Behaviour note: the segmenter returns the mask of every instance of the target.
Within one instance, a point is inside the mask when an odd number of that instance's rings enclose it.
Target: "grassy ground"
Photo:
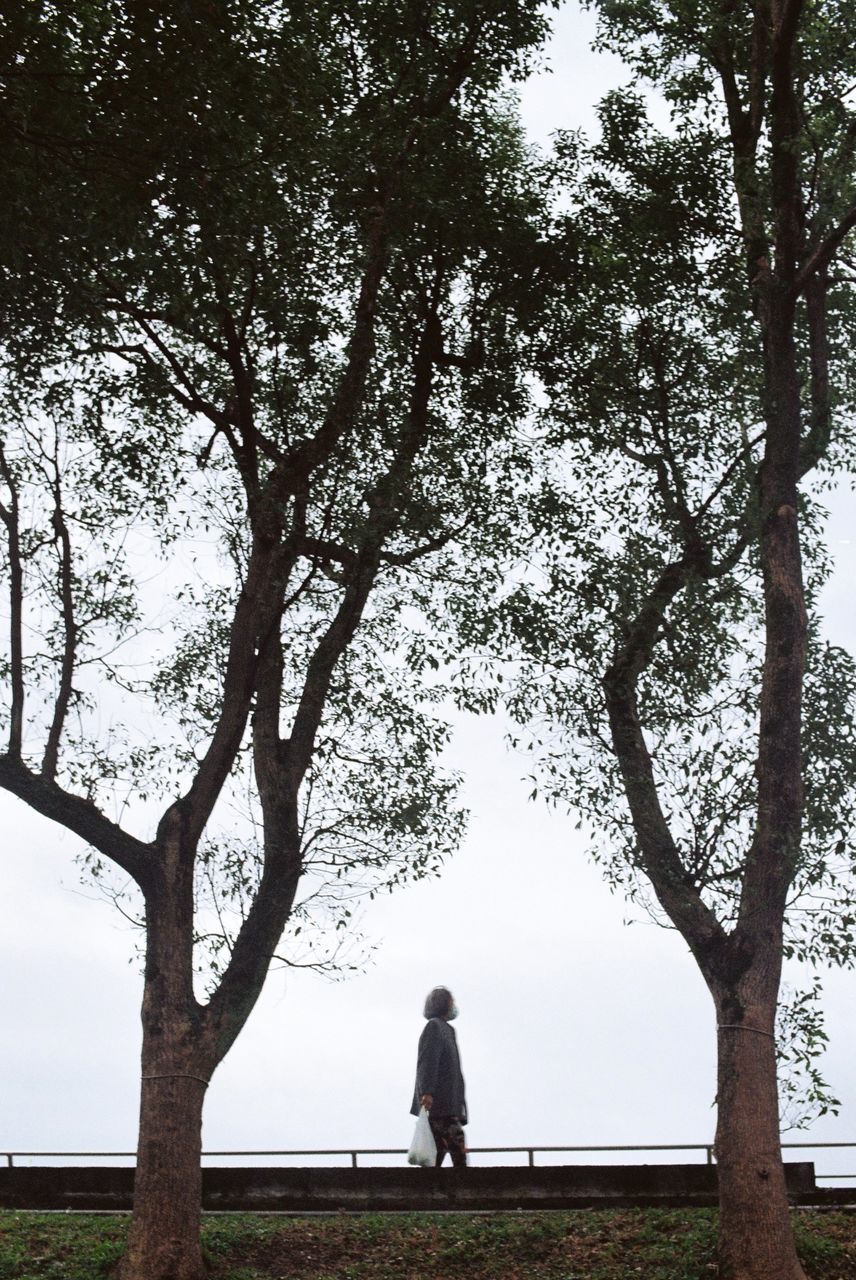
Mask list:
[[[203,1235],[213,1280],[440,1280],[638,1280],[711,1280],[715,1276],[714,1247],[716,1216],[713,1210],[608,1210],[570,1213],[506,1213],[487,1215],[379,1215],[297,1218],[245,1215],[206,1217]],[[0,1211],[0,1280],[104,1280],[120,1253],[128,1223],[127,1216],[16,1213]],[[795,1216],[799,1252],[810,1280],[856,1280],[856,1216],[837,1213],[798,1212]]]

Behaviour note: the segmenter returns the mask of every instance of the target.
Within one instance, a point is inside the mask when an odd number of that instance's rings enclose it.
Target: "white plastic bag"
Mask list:
[[[428,1113],[423,1106],[419,1113],[407,1158],[409,1164],[432,1168],[435,1164],[437,1151],[435,1140],[429,1124]]]

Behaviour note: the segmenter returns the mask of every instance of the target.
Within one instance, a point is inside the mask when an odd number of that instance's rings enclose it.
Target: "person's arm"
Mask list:
[[[420,1099],[420,1104],[429,1110],[433,1104],[433,1097],[437,1090],[440,1058],[442,1047],[442,1028],[433,1020],[428,1020],[419,1039],[417,1066],[417,1093]]]

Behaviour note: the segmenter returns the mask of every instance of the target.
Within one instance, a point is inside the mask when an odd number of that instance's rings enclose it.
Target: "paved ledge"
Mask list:
[[[457,1169],[381,1168],[204,1168],[203,1173],[203,1206],[206,1210],[290,1212],[539,1209],[652,1206],[671,1207],[716,1205],[717,1177],[715,1165],[675,1165],[508,1167]],[[0,1168],[0,1208],[13,1209],[121,1210],[131,1208],[134,1170],[130,1167],[39,1167]],[[812,1162],[786,1163],[787,1187],[793,1202],[810,1203],[817,1190]]]

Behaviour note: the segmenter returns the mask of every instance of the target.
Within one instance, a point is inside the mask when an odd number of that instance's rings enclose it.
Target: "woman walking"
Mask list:
[[[416,1116],[424,1105],[429,1115],[429,1122],[437,1147],[436,1167],[440,1166],[448,1151],[454,1167],[467,1167],[465,1136],[463,1127],[467,1122],[465,1091],[455,1031],[449,1024],[459,1013],[451,992],[446,987],[436,987],[427,996],[423,1012],[427,1021],[419,1040],[415,1086],[411,1113]]]

